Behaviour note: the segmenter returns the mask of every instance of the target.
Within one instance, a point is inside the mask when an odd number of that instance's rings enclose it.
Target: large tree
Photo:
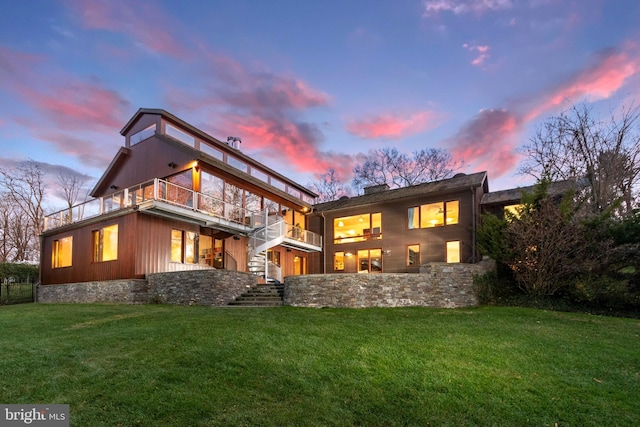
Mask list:
[[[329,171],[324,174],[320,175],[319,179],[311,182],[308,186],[319,195],[316,202],[326,202],[336,200],[344,196],[350,197],[352,194],[350,187],[341,181],[336,172],[332,167]]]
[[[386,184],[393,188],[399,188],[447,178],[462,166],[462,162],[457,162],[447,150],[430,148],[413,152],[411,156],[400,152],[394,148],[383,148],[369,151],[360,164],[353,168],[353,186],[360,189],[368,186]]]
[[[44,205],[45,195],[45,173],[41,164],[32,160],[18,163],[14,168],[0,168],[0,188],[6,196],[3,200],[2,204],[11,204],[11,209],[18,214],[14,220],[13,229],[19,226],[19,230],[26,230],[28,235],[26,243],[22,232],[13,236],[16,253],[16,260],[35,260],[39,253],[39,237],[43,230],[45,211]],[[25,252],[24,247],[30,248]],[[12,231],[17,232],[17,228]]]
[[[552,180],[574,180],[589,211],[593,214],[599,214],[610,208],[614,204],[618,205],[617,213],[622,216],[630,214],[637,203],[640,177],[640,134],[637,128],[640,111],[639,107],[624,108],[621,112],[605,121],[597,119],[588,105],[582,103],[559,115],[548,119],[524,148],[525,159],[520,168],[521,172],[539,179],[546,178]]]

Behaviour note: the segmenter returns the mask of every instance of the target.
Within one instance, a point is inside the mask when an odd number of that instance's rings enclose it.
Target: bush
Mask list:
[[[0,282],[4,282],[6,278],[7,280],[15,279],[27,283],[34,283],[38,281],[39,277],[39,266],[19,263],[0,263]]]

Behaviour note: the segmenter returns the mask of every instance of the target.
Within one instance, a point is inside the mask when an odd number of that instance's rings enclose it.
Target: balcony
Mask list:
[[[157,178],[113,193],[106,196],[94,199],[54,213],[45,217],[44,230],[46,232],[69,225],[86,221],[127,209],[135,209],[139,211],[198,224],[202,226],[246,236],[277,221],[283,221],[282,217],[273,213],[252,211],[234,204]],[[321,236],[290,224],[286,224],[284,244],[306,251],[320,251],[322,246]]]

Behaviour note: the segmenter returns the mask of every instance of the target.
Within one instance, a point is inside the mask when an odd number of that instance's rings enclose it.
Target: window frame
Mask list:
[[[118,224],[112,224],[92,231],[93,262],[105,262],[114,261],[118,260],[119,244],[119,228]],[[114,252],[116,257],[105,259],[105,240],[104,242],[105,230],[109,229],[115,229],[115,250]],[[109,248],[113,250],[113,247]],[[112,251],[106,251],[109,253]]]
[[[406,246],[406,266],[408,267],[415,268],[420,266],[421,262],[421,257],[420,244],[411,244]],[[417,254],[417,262],[413,263],[411,263],[411,256],[410,252],[412,247],[417,247],[417,251],[413,253]]]
[[[53,240],[52,245],[52,254],[51,265],[52,269],[55,269],[71,267],[73,266],[73,236],[66,236],[61,238]],[[68,241],[69,246],[68,250],[69,254],[68,259],[68,264],[61,265],[60,261],[65,259],[65,257],[61,257],[61,250],[66,250],[65,246],[60,245],[64,241]]]
[[[406,217],[408,230],[436,228],[452,225],[456,225],[459,224],[460,218],[460,199],[452,199],[443,201],[427,203],[415,206],[411,206],[407,208],[407,215]],[[431,207],[436,208],[438,204],[442,206],[437,208],[443,212],[438,212],[437,216],[441,216],[441,221],[438,221],[438,218],[432,219],[427,223],[426,213],[430,206]],[[457,209],[452,207],[451,210],[456,212],[456,217],[450,220],[447,216],[450,204],[455,204]]]

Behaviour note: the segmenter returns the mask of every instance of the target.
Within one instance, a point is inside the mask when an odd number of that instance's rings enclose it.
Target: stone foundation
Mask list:
[[[495,267],[494,261],[484,260],[476,264],[462,264],[431,263],[422,265],[418,274],[385,273],[381,274],[339,274],[292,276],[285,278],[284,305],[305,307],[344,307],[353,308],[376,307],[396,307],[417,306],[455,308],[479,305],[473,290],[473,275],[486,273]]]
[[[57,285],[39,285],[37,293],[37,301],[44,303],[107,303],[130,304],[162,303],[180,305],[195,305],[218,306],[226,305],[244,292],[248,288],[256,283],[256,277],[248,273],[226,270],[214,270],[210,269],[149,274],[147,279],[137,279],[74,283]]]
[[[240,272],[229,270],[205,270],[201,271],[185,271],[151,274],[147,276],[149,282],[151,302],[175,304],[180,305],[195,305],[218,306],[226,305],[256,283],[256,276],[249,273]]]
[[[45,303],[103,303],[136,304],[146,303],[148,300],[148,284],[146,280],[142,279],[129,279],[127,280],[120,280],[87,282],[53,285],[39,285],[37,289],[37,301]]]

